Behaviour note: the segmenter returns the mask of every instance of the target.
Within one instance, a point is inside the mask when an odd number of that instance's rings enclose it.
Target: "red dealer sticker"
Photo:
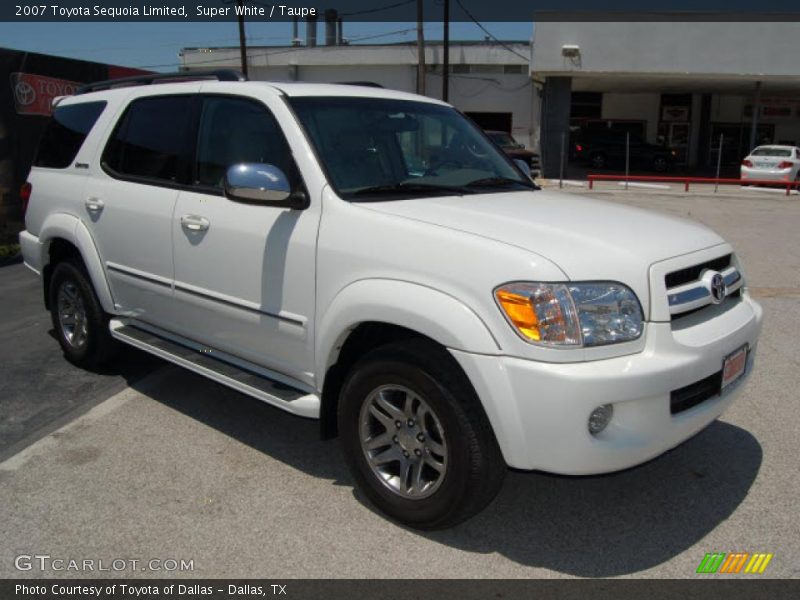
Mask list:
[[[72,95],[81,84],[77,82],[20,72],[15,72],[10,74],[10,83],[14,97],[16,113],[23,115],[42,115],[47,116],[51,115],[53,99],[59,96]]]

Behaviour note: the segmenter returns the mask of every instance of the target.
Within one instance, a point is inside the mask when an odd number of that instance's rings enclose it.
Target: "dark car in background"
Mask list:
[[[519,144],[509,133],[504,131],[486,130],[485,132],[489,138],[503,150],[510,158],[523,160],[529,166],[532,176],[538,176],[541,171],[539,156],[537,153],[526,148],[523,144]]]
[[[580,162],[588,163],[593,169],[618,168],[624,168],[626,160],[626,143],[629,142],[629,159],[631,168],[663,172],[669,170],[674,164],[676,152],[668,147],[649,143],[636,134],[631,134],[628,141],[626,131],[612,130],[604,131],[586,131],[578,133],[573,139],[571,151],[571,159]]]

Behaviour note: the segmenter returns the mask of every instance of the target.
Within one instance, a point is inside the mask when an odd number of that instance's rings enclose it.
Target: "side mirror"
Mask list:
[[[271,164],[259,163],[238,163],[228,168],[224,180],[224,193],[227,198],[236,201],[256,203],[265,205],[297,209],[308,207],[308,201],[305,193],[300,191],[293,191],[286,175],[281,169]]]
[[[521,172],[528,177],[531,178],[531,171],[530,167],[527,162],[521,159],[513,159],[514,163]]]

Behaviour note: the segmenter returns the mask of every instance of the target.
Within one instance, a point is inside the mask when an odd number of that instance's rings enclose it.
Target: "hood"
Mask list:
[[[616,280],[638,288],[637,293],[646,294],[649,289],[648,270],[653,263],[723,243],[722,238],[704,226],[695,222],[642,209],[581,196],[538,190],[540,191],[424,198],[369,203],[361,206],[377,211],[469,233],[521,248],[539,255],[558,265],[571,280]]]

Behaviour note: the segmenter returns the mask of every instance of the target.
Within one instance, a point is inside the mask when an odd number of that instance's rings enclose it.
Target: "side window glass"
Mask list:
[[[208,187],[221,188],[226,170],[234,164],[246,162],[271,164],[280,168],[291,180],[295,177],[290,149],[276,120],[266,107],[255,101],[240,98],[220,97],[209,97],[204,100],[198,138],[195,171],[195,184]]]
[[[174,182],[181,180],[181,172],[191,141],[191,110],[192,96],[144,97],[132,102],[105,150],[103,160],[107,167],[122,175],[138,177],[159,181]]]
[[[106,105],[105,101],[70,104],[56,108],[52,118],[48,124],[41,139],[33,162],[34,166],[52,168],[67,168],[72,163],[90,131],[98,119]]]

